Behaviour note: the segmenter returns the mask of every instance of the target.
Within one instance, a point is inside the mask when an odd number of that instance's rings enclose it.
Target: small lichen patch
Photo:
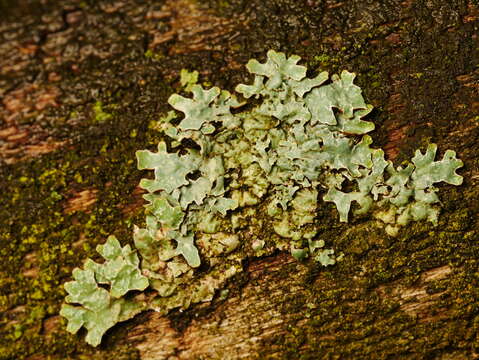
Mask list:
[[[65,283],[65,289],[69,295],[65,298],[67,303],[80,305],[63,304],[60,314],[68,319],[68,332],[76,333],[83,325],[88,331],[86,341],[95,347],[100,343],[104,332],[120,321],[126,320],[134,316],[144,308],[143,304],[131,299],[122,298],[131,290],[145,290],[149,284],[148,279],[142,275],[139,269],[139,261],[136,251],[132,251],[129,245],[122,248],[115,236],[110,236],[105,245],[98,245],[97,250],[106,260],[102,265],[90,260],[86,261],[84,270],[77,268],[73,271],[74,281]],[[109,285],[109,291],[99,285],[104,284]]]

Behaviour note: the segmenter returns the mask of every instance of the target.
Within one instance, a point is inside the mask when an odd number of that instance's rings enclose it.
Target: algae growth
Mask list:
[[[97,249],[108,262],[101,265],[88,260],[84,270],[74,269],[74,281],[66,284],[67,302],[76,305],[64,305],[61,314],[69,319],[69,331],[76,333],[83,324],[88,329],[87,342],[98,346],[105,331],[117,322],[130,318],[143,308],[151,308],[164,313],[174,308],[187,308],[192,303],[211,300],[216,290],[230,277],[242,270],[241,260],[248,256],[270,254],[276,249],[289,249],[295,258],[302,259],[310,256],[324,266],[335,264],[334,250],[325,248],[325,241],[317,236],[316,216],[320,205],[319,198],[335,204],[341,222],[347,222],[351,210],[358,216],[371,211],[391,237],[397,235],[401,227],[412,221],[427,220],[437,224],[439,205],[436,183],[462,184],[462,178],[455,171],[463,165],[452,150],[447,150],[442,160],[435,161],[437,147],[432,143],[424,155],[418,150],[408,166],[395,168],[391,161],[385,161],[383,150],[370,147],[372,140],[368,134],[375,125],[363,119],[373,108],[363,100],[360,88],[353,83],[355,75],[346,71],[331,77],[325,71],[312,78],[306,76],[307,68],[297,64],[301,58],[269,50],[266,64],[251,59],[246,66],[255,77],[251,85],[240,84],[235,89],[246,99],[255,98],[251,105],[241,101],[232,94],[216,87],[207,90],[196,84],[197,76],[182,74],[192,99],[174,93],[169,100],[170,105],[185,116],[169,113],[159,125],[168,139],[159,143],[157,153],[147,150],[137,151],[138,169],[154,170],[154,179],[143,179],[139,186],[146,190],[146,228],[134,228],[135,246],[142,259],[140,263],[135,252],[126,247],[121,249],[117,239],[111,239]],[[143,290],[149,285],[156,295],[147,301],[131,296],[121,297],[131,290]],[[206,262],[207,271],[194,271]],[[97,285],[109,284],[109,291]]]

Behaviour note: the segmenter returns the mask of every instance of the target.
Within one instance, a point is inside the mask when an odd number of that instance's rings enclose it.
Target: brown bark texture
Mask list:
[[[365,359],[479,359],[479,6],[476,0],[168,0],[154,1],[128,0],[0,0],[0,359]],[[318,213],[323,238],[345,257],[336,265],[324,268],[311,261],[299,262],[283,251],[263,258],[244,258],[243,272],[235,276],[210,302],[193,305],[185,311],[175,310],[164,316],[148,311],[109,330],[98,348],[89,347],[83,340],[85,333],[70,335],[58,313],[65,295],[62,284],[70,279],[72,269],[96,254],[95,247],[113,233],[124,243],[131,242],[132,225],[144,222],[142,191],[136,186],[143,174],[136,170],[134,150],[154,147],[162,136],[148,125],[168,111],[167,98],[179,88],[180,69],[199,70],[201,82],[232,91],[237,83],[251,80],[244,66],[251,57],[263,61],[269,48],[300,56],[312,73],[327,69],[331,74],[346,69],[355,73],[366,100],[376,108],[368,119],[376,124],[373,140],[397,166],[411,158],[415,150],[437,142],[441,157],[446,149],[453,149],[464,162],[462,186],[441,185],[442,210],[439,224],[413,223],[392,239],[367,216],[343,225],[330,203]]]

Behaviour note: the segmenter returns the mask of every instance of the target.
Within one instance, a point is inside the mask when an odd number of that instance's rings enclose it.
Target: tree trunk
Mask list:
[[[0,214],[0,359],[317,359],[479,359],[479,257],[476,245],[479,238],[479,55],[478,48],[479,6],[475,0],[350,0],[165,0],[152,3],[139,0],[88,1],[2,0],[0,8]],[[108,331],[98,349],[88,346],[81,335],[69,335],[58,312],[65,295],[62,284],[69,279],[72,269],[96,254],[94,248],[113,233],[124,243],[130,242],[133,225],[144,221],[142,193],[137,185],[141,175],[136,169],[133,151],[154,146],[163,136],[148,125],[168,111],[167,99],[178,87],[180,69],[199,70],[201,82],[231,90],[249,78],[244,66],[250,57],[263,60],[269,48],[300,56],[311,71],[328,70],[331,74],[345,69],[355,72],[366,101],[376,107],[369,120],[375,122],[374,146],[384,148],[388,159],[398,165],[434,141],[442,152],[453,148],[465,165],[459,172],[465,178],[461,187],[441,186],[442,211],[438,226],[414,222],[392,239],[369,217],[341,224],[332,206],[323,204],[318,216],[324,238],[345,258],[327,269],[311,261],[299,262],[283,251],[269,257],[245,259],[243,272],[234,277],[213,300],[162,316],[149,311]]]

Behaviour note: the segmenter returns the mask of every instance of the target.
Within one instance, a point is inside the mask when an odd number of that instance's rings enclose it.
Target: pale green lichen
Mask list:
[[[137,151],[138,169],[154,170],[154,179],[141,179],[140,186],[146,190],[146,228],[134,228],[134,243],[141,257],[142,276],[138,272],[138,261],[131,262],[128,274],[134,278],[120,290],[116,284],[124,284],[123,274],[116,279],[110,270],[113,259],[103,249],[98,248],[107,261],[103,266],[87,260],[84,270],[74,270],[75,282],[65,285],[69,295],[67,302],[77,303],[83,307],[66,305],[61,313],[70,320],[68,330],[75,332],[83,325],[89,330],[88,341],[95,345],[105,330],[124,318],[120,316],[123,304],[118,298],[129,290],[147,287],[145,283],[137,284],[146,276],[156,296],[147,306],[163,313],[178,307],[186,308],[192,303],[211,300],[215,292],[230,277],[242,270],[241,260],[248,256],[271,254],[275,249],[288,250],[298,260],[310,257],[324,266],[332,265],[339,259],[318,234],[317,210],[321,203],[319,199],[335,204],[341,222],[347,222],[352,208],[354,214],[365,214],[369,210],[391,236],[411,221],[428,220],[436,224],[439,211],[436,183],[462,184],[462,177],[455,173],[462,164],[449,149],[441,161],[435,161],[436,145],[430,145],[424,155],[418,150],[408,166],[395,168],[390,161],[385,161],[383,150],[371,148],[372,138],[366,134],[374,130],[374,124],[363,119],[373,108],[363,100],[360,88],[353,83],[355,74],[344,71],[330,79],[325,71],[313,78],[306,77],[306,67],[297,64],[300,58],[269,50],[265,64],[251,59],[246,66],[255,77],[251,85],[239,84],[235,90],[246,98],[256,97],[256,106],[240,111],[244,104],[228,92],[215,87],[208,90],[197,84],[197,73],[182,72],[181,83],[192,99],[175,93],[169,99],[170,105],[184,116],[171,112],[152,128],[160,130],[171,139],[167,142],[159,142],[157,153],[147,150]],[[97,282],[110,284],[110,292],[98,286]],[[195,272],[201,264],[205,264],[207,271]],[[92,295],[104,300],[90,304]]]
[[[462,161],[458,160],[454,151],[448,150],[440,161],[434,161],[438,147],[434,144],[430,144],[424,155],[418,149],[411,163],[406,168],[399,167],[395,170],[390,162],[387,169],[390,178],[384,183],[392,189],[384,194],[384,199],[379,202],[389,209],[376,212],[375,216],[387,224],[386,231],[391,235],[396,235],[400,227],[411,221],[428,220],[434,224],[438,223],[439,208],[436,204],[441,203],[437,194],[438,190],[433,184],[444,182],[454,185],[462,185],[463,178],[454,172],[463,165]]]
[[[148,279],[140,273],[139,261],[136,251],[132,250],[128,244],[122,248],[115,236],[110,236],[105,244],[97,246],[97,250],[106,261],[100,264],[88,259],[84,266],[84,270],[76,268],[73,272],[74,281],[65,283],[65,289],[69,295],[65,299],[67,303],[79,305],[63,304],[60,314],[69,320],[67,331],[75,333],[83,326],[88,330],[86,341],[96,347],[101,341],[103,334],[110,328],[118,322],[130,319],[145,308],[143,304],[133,299],[122,298],[131,290],[145,290],[149,284]],[[98,284],[104,284],[108,286],[108,290]]]

